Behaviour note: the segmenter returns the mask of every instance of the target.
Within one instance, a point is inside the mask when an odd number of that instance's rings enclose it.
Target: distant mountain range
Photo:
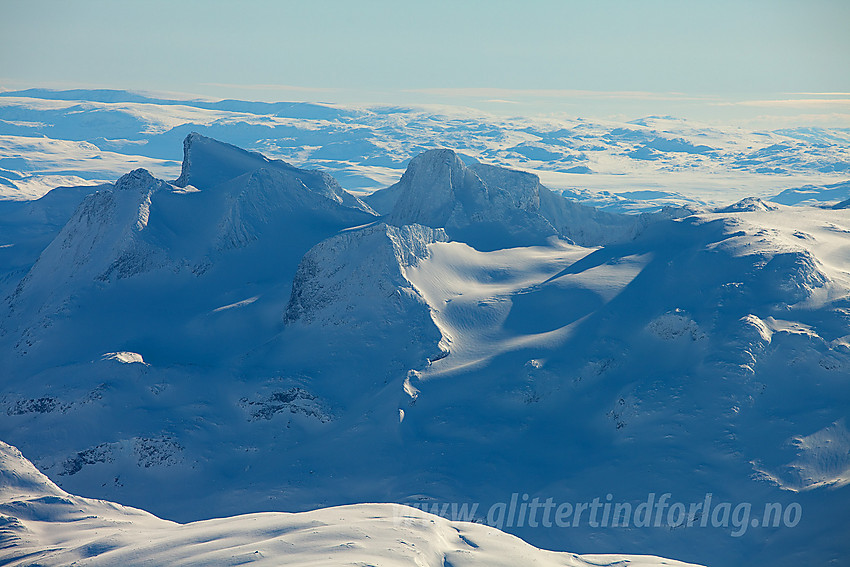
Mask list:
[[[751,195],[765,199],[788,189],[846,182],[850,176],[850,130],[843,128],[788,128],[770,132],[696,123],[667,116],[651,116],[625,122],[549,117],[536,119],[496,117],[467,109],[396,107],[346,107],[327,104],[178,100],[121,91],[57,91],[30,89],[0,93],[0,194],[14,198],[33,198],[56,186],[111,181],[131,169],[145,167],[161,178],[175,178],[180,166],[179,144],[192,130],[303,167],[322,167],[359,196],[395,182],[413,157],[429,149],[452,147],[468,165],[473,161],[536,173],[555,192],[566,191],[572,199],[616,212],[652,212],[669,205],[727,204]],[[850,197],[846,190],[833,203]]]

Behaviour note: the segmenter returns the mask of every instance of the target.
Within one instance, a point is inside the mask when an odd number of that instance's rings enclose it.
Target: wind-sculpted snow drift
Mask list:
[[[643,215],[612,214],[578,204],[547,190],[534,175],[483,164],[466,164],[451,150],[430,150],[413,159],[399,182],[360,201],[324,173],[302,169],[192,133],[185,140],[182,173],[173,183],[137,169],[86,197],[60,229],[56,207],[65,188],[13,211],[6,236],[19,251],[0,256],[4,297],[0,313],[0,438],[19,446],[43,472],[69,492],[116,501],[182,522],[272,510],[301,511],[361,502],[478,503],[481,514],[516,495],[559,502],[622,501],[636,506],[651,494],[671,493],[678,502],[702,502],[708,492],[718,502],[801,506],[803,517],[793,528],[752,526],[745,534],[721,525],[601,528],[581,521],[559,529],[510,524],[503,528],[542,548],[582,552],[641,552],[712,565],[827,563],[847,555],[847,409],[850,405],[850,223],[845,210],[772,205],[753,199],[699,213],[681,207]],[[312,521],[288,515],[183,525],[162,549],[191,553],[181,542],[209,537],[224,555],[258,540],[248,523],[257,521],[275,533]],[[419,537],[455,542],[457,530],[481,547],[469,556],[491,561],[490,548],[478,541],[489,528],[453,525],[415,512]],[[337,526],[340,518],[373,518],[380,537],[405,540],[385,524],[394,507],[354,507],[314,512],[316,520]],[[102,549],[85,531],[102,525],[93,521],[44,527],[61,549]],[[54,487],[24,508],[65,517],[68,496]],[[10,555],[26,548],[22,529],[39,518],[3,512],[16,518]],[[425,561],[464,564],[454,551],[433,543]],[[115,553],[155,553],[130,536],[116,536]],[[121,509],[136,518],[153,534],[166,521]],[[231,527],[247,535],[232,546],[218,536]],[[101,519],[105,505],[79,500]],[[560,565],[580,559],[543,554]],[[341,545],[355,538],[332,528]]]

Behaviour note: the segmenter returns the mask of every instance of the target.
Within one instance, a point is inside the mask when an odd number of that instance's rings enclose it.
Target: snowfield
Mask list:
[[[850,222],[846,176],[850,139],[843,130],[726,131],[658,117],[621,124],[551,121],[514,122],[469,114],[452,117],[413,109],[360,109],[315,105],[157,100],[115,92],[34,92],[0,95],[0,132],[17,148],[56,146],[69,161],[78,147],[93,153],[76,163],[25,150],[0,162],[6,199],[0,202],[0,439],[19,447],[35,468],[6,444],[2,450],[3,559],[42,564],[137,564],[273,562],[283,554],[295,564],[354,563],[614,565],[677,564],[654,558],[571,555],[635,553],[711,565],[832,565],[850,556],[850,433]],[[490,528],[487,514],[515,498],[563,503],[618,502],[634,507],[668,493],[669,510],[691,510],[690,526],[665,520],[656,526],[575,524],[547,527],[518,522]],[[62,174],[86,180],[41,195],[21,180]],[[451,504],[478,504],[470,524],[425,514]],[[769,524],[761,512],[775,505],[786,513],[784,525]],[[711,500],[717,516],[688,506]],[[724,504],[740,515],[720,522]]]

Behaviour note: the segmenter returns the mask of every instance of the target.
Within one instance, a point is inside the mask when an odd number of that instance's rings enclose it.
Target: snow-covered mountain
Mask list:
[[[67,324],[76,325],[78,319],[68,313],[101,313],[107,303],[114,326],[108,340],[122,342],[141,333],[160,334],[139,324],[152,313],[141,307],[174,304],[178,327],[205,307],[209,312],[228,304],[230,296],[236,291],[234,279],[252,287],[254,293],[283,286],[286,293],[299,257],[315,242],[345,227],[374,220],[376,214],[355,197],[346,192],[327,174],[293,167],[193,133],[185,139],[183,173],[173,185],[151,176],[146,170],[136,170],[121,177],[113,186],[87,196],[8,298],[2,329],[15,338],[15,350],[22,356],[35,354],[43,365],[53,353],[63,358],[68,354],[39,350],[43,335],[64,337],[65,347],[97,357],[103,349],[102,340],[77,332],[80,342],[67,341]],[[172,314],[164,313],[150,322],[155,327]],[[126,320],[135,320],[136,324],[128,327]],[[147,285],[133,285],[144,279]]]
[[[400,181],[391,187],[376,192],[367,197],[367,201],[386,214],[389,222],[400,225],[415,223],[444,228],[452,238],[467,242],[480,249],[493,249],[544,244],[550,237],[563,237],[585,245],[604,244],[633,238],[645,222],[645,218],[607,213],[561,198],[541,185],[536,175],[485,164],[466,166],[454,151],[443,149],[427,151],[412,159]]]
[[[342,206],[360,210],[367,213],[373,212],[358,199],[343,189],[333,177],[323,171],[300,169],[280,160],[271,160],[260,154],[252,152],[202,136],[192,132],[183,141],[184,153],[180,177],[173,183],[179,187],[193,186],[203,189],[211,189],[228,180],[236,179],[245,174],[253,174],[258,171],[271,171],[282,175],[288,184],[290,195],[279,195],[274,197],[285,197],[256,204],[260,206],[290,206],[290,200],[309,196],[314,198],[321,197]],[[302,187],[308,190],[300,192],[293,187]]]
[[[534,174],[465,161],[452,150],[427,151],[412,159],[400,180],[364,201],[346,192],[327,174],[304,170],[193,133],[185,138],[181,176],[173,184],[137,169],[84,198],[84,190],[58,189],[41,204],[17,205],[1,224],[12,250],[21,242],[25,252],[56,234],[36,259],[29,251],[1,266],[8,290],[0,314],[0,438],[19,446],[47,476],[71,493],[117,501],[180,522],[273,510],[294,512],[361,502],[424,504],[478,503],[478,522],[513,498],[561,503],[622,502],[636,508],[651,495],[669,494],[686,509],[709,494],[757,522],[603,528],[578,519],[567,527],[502,526],[537,547],[586,553],[640,552],[711,565],[828,563],[846,556],[847,497],[850,342],[850,225],[845,210],[775,205],[751,198],[729,206],[628,215],[599,211],[550,192]],[[794,526],[762,526],[761,510],[770,503],[803,513]],[[44,223],[23,221],[47,210]],[[47,207],[69,191],[65,206]]]
[[[420,368],[445,355],[442,336],[432,317],[432,308],[410,280],[410,271],[430,256],[429,247],[435,243],[448,241],[445,231],[417,225],[395,226],[378,223],[361,228],[347,230],[314,246],[301,260],[293,282],[291,295],[283,315],[284,326],[279,335],[253,355],[250,360],[268,368],[269,373],[281,368],[308,376],[326,376],[312,381],[327,395],[337,399],[336,406],[371,402],[366,394],[370,388],[385,389],[395,398],[404,395],[399,382],[409,370]],[[353,380],[346,369],[365,369],[367,374]]]

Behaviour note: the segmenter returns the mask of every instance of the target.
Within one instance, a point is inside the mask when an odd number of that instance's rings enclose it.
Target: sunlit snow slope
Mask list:
[[[453,522],[405,506],[389,504],[357,504],[294,514],[261,513],[182,524],[165,521],[143,511],[105,501],[82,498],[68,494],[42,475],[15,448],[0,441],[0,560],[5,565],[65,566],[82,564],[94,566],[131,565],[287,565],[292,567],[319,565],[415,565],[423,567],[466,566],[507,566],[526,565],[583,567],[588,566],[685,567],[689,564],[647,556],[598,555],[590,557],[539,550],[516,538],[492,528],[472,523]]]

